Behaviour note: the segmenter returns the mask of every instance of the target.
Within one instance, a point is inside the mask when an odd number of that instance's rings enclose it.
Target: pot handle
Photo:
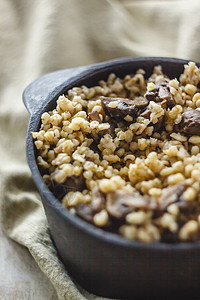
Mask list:
[[[57,71],[50,73],[48,73],[40,77],[28,85],[25,89],[23,93],[23,102],[26,108],[31,115],[32,115],[37,111],[47,102],[47,98],[49,98],[52,93],[56,95],[57,94],[64,89],[65,85],[69,83],[72,80],[78,75],[88,69],[88,66],[83,66],[85,67],[80,67],[68,69]]]

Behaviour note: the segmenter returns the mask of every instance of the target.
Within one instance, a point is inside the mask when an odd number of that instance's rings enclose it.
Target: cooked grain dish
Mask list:
[[[53,111],[42,113],[40,131],[32,133],[38,153],[37,161],[43,172],[44,180],[55,195],[71,213],[77,215],[90,223],[107,231],[118,233],[127,239],[145,242],[169,242],[194,241],[200,239],[200,90],[199,86],[200,72],[195,63],[190,62],[185,68],[179,79],[169,79],[162,71],[161,66],[155,66],[152,75],[146,80],[145,75],[145,70],[140,69],[134,74],[130,74],[121,79],[114,74],[110,74],[106,82],[102,80],[97,85],[89,88],[85,86],[75,87],[68,91],[67,95],[62,95],[58,98],[56,107]]]

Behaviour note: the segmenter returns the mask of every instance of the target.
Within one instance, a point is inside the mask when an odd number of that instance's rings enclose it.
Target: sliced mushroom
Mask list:
[[[143,111],[140,115],[140,116],[145,118],[150,119],[151,111],[149,107],[149,106],[144,110],[146,111]]]
[[[166,100],[167,107],[172,108],[175,104],[175,102],[171,93],[170,94],[170,90],[169,85],[167,81],[163,80],[164,81],[160,81],[156,86],[155,89],[151,91],[147,91],[145,95],[146,99],[149,101],[160,102],[164,100]]]
[[[94,187],[92,190],[92,200],[90,204],[91,208],[94,213],[96,213],[104,209],[105,207],[105,198],[104,194],[100,191],[98,187]]]
[[[115,128],[117,128],[117,121],[112,118],[110,118],[108,122],[110,125],[110,127],[108,129],[102,130],[98,132],[95,130],[94,130],[86,137],[94,139],[90,146],[90,148],[101,155],[101,152],[98,147],[97,147],[99,143],[101,138],[107,134],[108,134],[112,137],[115,138]]]
[[[147,196],[143,196],[136,193],[129,194],[121,190],[118,190],[118,191],[110,193],[107,194],[106,201],[106,207],[109,214],[114,217],[118,219],[122,218],[127,214],[135,209],[155,209],[156,205],[152,198],[151,198]]]
[[[144,99],[139,98],[132,100],[125,98],[119,98],[105,97],[101,96],[101,101],[105,114],[119,121],[123,121],[125,116],[129,115],[132,116],[133,120],[135,120],[138,115],[143,111],[148,104],[149,102],[147,99],[143,98]],[[108,105],[112,102],[117,102],[117,103],[116,107],[110,107],[110,105]]]
[[[150,109],[148,105],[145,110],[140,114],[140,116],[145,118],[150,119],[151,110]],[[166,109],[167,101],[165,100],[163,100],[160,104],[163,109]],[[163,117],[162,115],[161,117]]]
[[[200,136],[200,111],[196,109],[192,109],[187,111],[182,114],[182,120],[178,127],[178,130],[182,133],[189,135],[196,135]]]
[[[108,122],[110,125],[110,127],[108,129],[99,131],[98,134],[99,138],[103,137],[105,134],[109,134],[110,136],[114,138],[115,136],[115,130],[117,127],[117,121],[115,120],[116,119],[110,118]]]
[[[152,101],[157,102],[158,92],[158,88],[153,89],[155,90],[147,91],[145,95],[144,95],[148,101]]]
[[[116,191],[118,192],[109,193],[106,198],[106,207],[109,214],[114,217],[118,219],[120,219],[124,217],[127,214],[132,211],[132,208],[128,205],[127,207],[127,204],[129,204],[129,200],[127,197],[125,200],[124,195],[125,194],[120,192],[120,191]]]
[[[175,102],[171,93],[170,94],[170,90],[168,82],[164,80],[165,81],[160,81],[157,85],[158,89],[159,87],[158,97],[162,100],[166,100],[167,102],[167,106],[171,108],[175,105]]]
[[[57,198],[60,199],[67,193],[70,191],[82,191],[86,187],[85,183],[85,179],[82,174],[79,176],[78,177],[74,176],[69,177],[62,183],[57,183],[55,180],[55,175],[56,175],[58,171],[56,171],[52,174],[51,179],[51,181],[50,188]]]
[[[163,128],[165,119],[165,115],[163,115],[159,117],[157,123],[154,124],[154,132],[160,132]]]
[[[88,113],[88,120],[91,121],[99,121],[97,122],[101,123],[101,119],[99,113],[97,111],[93,111],[93,112]]]
[[[76,214],[88,222],[93,222],[93,216],[94,214],[90,206],[89,206],[84,203],[79,203],[76,208]]]
[[[184,182],[182,182],[170,187],[166,188],[163,192],[161,197],[159,199],[159,204],[160,202],[159,209],[159,210],[163,211],[167,209],[167,207],[173,203],[176,203],[176,205],[183,209],[187,209],[190,204],[186,201],[184,199],[182,195],[189,185]]]

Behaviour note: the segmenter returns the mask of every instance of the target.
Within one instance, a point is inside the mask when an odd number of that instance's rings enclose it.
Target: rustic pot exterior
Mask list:
[[[87,290],[95,294],[107,297],[129,299],[197,299],[200,294],[200,242],[175,244],[155,243],[146,244],[134,241],[128,241],[117,235],[106,232],[87,223],[83,220],[70,214],[54,196],[42,180],[36,161],[36,152],[31,132],[39,129],[42,112],[54,109],[57,97],[74,86],[88,85],[92,86],[102,79],[106,79],[112,71],[121,77],[129,73],[133,73],[140,68],[147,70],[147,76],[151,74],[155,65],[162,65],[164,72],[171,78],[178,78],[184,67],[188,61],[169,58],[124,58],[94,65],[59,71],[42,76],[27,87],[24,92],[23,99],[25,105],[30,113],[30,120],[27,135],[27,157],[34,181],[40,193],[47,217],[52,238],[61,260],[72,277]]]

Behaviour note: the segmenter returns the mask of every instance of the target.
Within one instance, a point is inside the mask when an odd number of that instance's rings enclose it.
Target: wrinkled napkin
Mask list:
[[[59,299],[104,299],[93,295],[85,291],[70,278],[59,259],[50,238],[46,219],[39,195],[33,183],[30,171],[27,165],[25,151],[25,141],[27,125],[29,117],[22,103],[21,96],[26,85],[36,78],[50,71],[94,63],[110,59],[126,56],[168,56],[200,61],[200,21],[198,11],[200,11],[200,0],[181,1],[121,0],[60,0],[56,1],[52,0],[0,0],[0,35],[1,39],[0,56],[0,193],[0,204],[1,226],[8,236],[28,249],[42,271],[46,274],[56,290]]]

